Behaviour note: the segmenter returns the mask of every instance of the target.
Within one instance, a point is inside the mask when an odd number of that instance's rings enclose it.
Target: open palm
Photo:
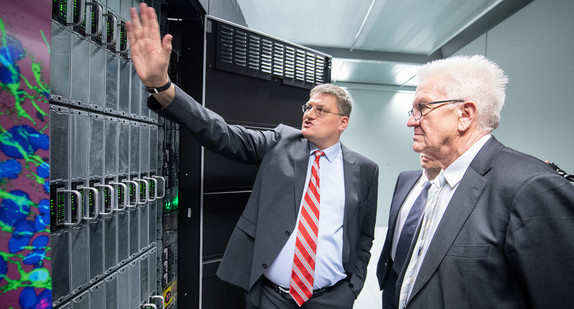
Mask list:
[[[168,34],[161,39],[157,17],[155,10],[144,3],[140,3],[140,15],[135,8],[131,8],[131,21],[126,22],[129,43],[131,47],[131,57],[138,75],[146,87],[159,87],[167,83],[169,79],[168,72],[169,61],[172,48],[172,36]]]

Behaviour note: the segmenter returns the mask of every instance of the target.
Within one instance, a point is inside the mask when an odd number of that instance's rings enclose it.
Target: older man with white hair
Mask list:
[[[413,148],[416,152],[424,152],[438,161],[442,171],[432,182],[424,212],[404,266],[397,281],[397,300],[400,308],[570,308],[574,302],[574,223],[574,186],[542,161],[504,146],[490,134],[500,123],[500,111],[505,101],[505,89],[508,79],[500,67],[482,56],[459,56],[432,62],[422,67],[418,75],[420,83],[417,88],[407,124],[414,129]]]

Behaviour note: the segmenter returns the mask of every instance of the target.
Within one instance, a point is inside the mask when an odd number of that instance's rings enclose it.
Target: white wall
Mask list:
[[[418,162],[418,154],[412,150],[412,129],[407,127],[408,113],[415,93],[399,93],[388,87],[364,86],[357,85],[349,87],[343,86],[348,90],[354,101],[354,105],[349,125],[342,137],[342,141],[347,147],[364,155],[378,163],[379,167],[379,203],[377,215],[377,225],[382,226],[387,225],[390,202],[397,176],[402,171],[407,170],[420,169]]]
[[[500,65],[509,77],[506,103],[502,111],[501,126],[492,133],[505,145],[535,156],[542,160],[551,160],[569,173],[574,173],[574,20],[574,0],[539,0],[533,2],[466,47],[460,50],[458,54],[483,54]]]
[[[515,149],[555,163],[570,174],[574,173],[574,20],[574,0],[536,0],[462,49],[456,54],[483,54],[500,65],[509,77],[506,104],[502,111],[501,126],[492,133],[499,141]],[[350,124],[342,138],[344,144],[376,161],[380,167],[379,190],[378,226],[386,226],[391,199],[397,175],[400,171],[418,169],[418,155],[412,151],[412,129],[406,127],[407,115],[413,95],[396,92],[388,88],[363,85],[343,85],[349,91],[355,102]]]

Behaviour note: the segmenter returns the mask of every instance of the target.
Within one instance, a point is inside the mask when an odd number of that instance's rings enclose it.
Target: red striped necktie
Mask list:
[[[312,298],[315,266],[315,257],[317,244],[319,221],[320,196],[319,173],[319,158],[325,154],[321,151],[315,151],[315,160],[312,166],[311,176],[307,190],[304,197],[298,227],[293,265],[289,292],[298,305],[302,306],[311,296]]]

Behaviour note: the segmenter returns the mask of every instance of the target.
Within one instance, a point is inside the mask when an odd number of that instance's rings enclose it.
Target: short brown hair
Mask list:
[[[349,117],[351,113],[353,103],[351,98],[347,91],[340,87],[333,84],[321,84],[314,87],[310,92],[310,97],[313,97],[317,95],[326,94],[334,96],[336,99],[337,107],[340,114],[344,115]]]

